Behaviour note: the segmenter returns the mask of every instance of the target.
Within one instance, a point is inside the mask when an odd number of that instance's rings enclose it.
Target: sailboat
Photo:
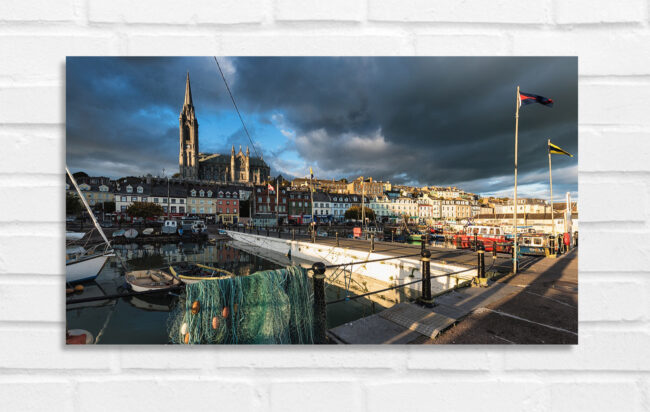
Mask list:
[[[66,247],[66,279],[67,283],[75,283],[93,280],[97,277],[110,257],[115,256],[114,250],[111,245],[80,190],[76,181],[66,165],[66,171],[77,192],[79,197],[90,216],[96,228],[103,238],[104,242],[87,249],[81,246]]]

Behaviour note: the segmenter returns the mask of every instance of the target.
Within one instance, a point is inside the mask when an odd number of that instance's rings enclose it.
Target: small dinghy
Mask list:
[[[181,265],[174,267],[170,266],[170,270],[173,275],[178,278],[184,283],[189,284],[195,283],[206,280],[216,280],[230,278],[235,276],[234,274],[224,269],[211,267],[200,264],[188,263],[186,262]]]
[[[144,235],[149,235],[153,234],[154,230],[153,228],[147,228],[142,231],[143,236]]]
[[[85,235],[85,233],[81,232],[74,232],[66,231],[66,240],[73,241],[79,240],[83,238]]]
[[[147,270],[141,270],[128,272],[124,278],[132,290],[137,292],[161,290],[180,285],[180,280],[174,276],[162,270],[154,269]]]
[[[81,329],[72,329],[66,331],[66,344],[93,344],[94,340],[93,335],[89,331]]]
[[[125,238],[129,239],[133,239],[137,237],[138,235],[138,234],[137,230],[133,229],[129,229],[124,232],[124,234]]]
[[[121,229],[116,231],[115,230],[112,234],[112,237],[119,237],[124,236],[125,232],[125,230]]]

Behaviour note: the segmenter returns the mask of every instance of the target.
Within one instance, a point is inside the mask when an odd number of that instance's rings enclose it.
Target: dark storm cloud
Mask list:
[[[515,91],[518,84],[522,90],[551,97],[557,104],[551,109],[537,105],[527,106],[520,113],[519,154],[520,174],[537,171],[546,164],[546,139],[550,138],[565,149],[577,154],[577,58],[336,58],[320,59],[298,58],[236,59],[238,82],[234,92],[253,111],[284,110],[286,121],[305,139],[297,141],[299,153],[325,171],[353,174],[365,170],[377,178],[433,184],[450,184],[512,173],[514,156]],[[348,143],[354,136],[368,145],[352,149]],[[377,150],[377,132],[383,137],[381,150]]]
[[[521,85],[522,90],[553,98],[556,103],[554,109],[531,104],[520,111],[519,168],[521,181],[543,174],[547,167],[546,138],[576,155],[574,159],[556,156],[558,185],[566,177],[566,189],[577,191],[577,178],[572,167],[577,164],[577,58],[503,58],[248,58],[220,59],[236,99],[246,119],[258,118],[260,126],[274,124],[271,113],[282,113],[283,127],[292,130],[284,150],[293,151],[325,177],[353,177],[361,174],[379,179],[418,184],[466,184],[467,190],[496,193],[512,186],[516,86]],[[185,71],[190,70],[198,118],[234,110],[211,58],[76,59],[68,59],[68,163],[78,168],[96,164],[118,173],[132,164],[138,168],[133,172],[177,168],[178,115],[184,94]],[[230,144],[245,143],[243,130],[239,130],[218,141],[202,141],[202,150],[229,150]],[[267,148],[263,154],[274,170],[294,170],[301,164],[277,151],[272,154]],[[255,139],[255,125],[250,120],[247,125]]]

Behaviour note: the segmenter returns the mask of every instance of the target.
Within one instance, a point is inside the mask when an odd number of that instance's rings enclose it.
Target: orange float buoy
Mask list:
[[[188,332],[186,335],[185,333],[184,342],[186,344],[190,343],[189,342],[189,338],[190,336]]]
[[[200,302],[197,300],[198,301],[194,301],[192,304],[191,310],[192,314],[196,314],[199,312],[200,308]]]
[[[84,286],[82,285],[77,285],[74,287],[74,291],[78,292],[82,292],[84,290]]]
[[[217,329],[219,325],[219,320],[217,316],[214,316],[212,320],[212,329]]]
[[[230,312],[228,307],[227,306],[222,309],[222,316],[223,318],[227,318],[229,316],[229,312]]]

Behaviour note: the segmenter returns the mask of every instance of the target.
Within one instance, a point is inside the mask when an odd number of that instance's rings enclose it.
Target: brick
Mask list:
[[[28,380],[24,378],[22,382],[0,382],[0,399],[2,399],[2,409],[6,411],[19,411],[23,412],[51,410],[55,409],[58,411],[73,411],[72,395],[73,391],[72,384],[61,382],[48,382],[36,381],[32,378]]]
[[[496,35],[451,35],[430,34],[426,35],[417,35],[415,39],[415,46],[416,54],[421,55],[464,56],[471,55],[503,55],[509,53],[509,41],[506,36]]]
[[[5,155],[0,165],[0,173],[13,173],[24,168],[31,173],[59,173],[63,169],[64,147],[61,143],[64,139],[65,132],[63,127],[6,127],[0,127],[0,139],[3,143],[3,151]]]
[[[508,23],[525,24],[536,23],[540,24],[547,23],[549,19],[549,1],[541,1],[533,3],[524,3],[513,0],[499,0],[491,2],[484,2],[480,0],[473,0],[462,2],[433,2],[425,0],[369,0],[369,20],[405,22],[453,22],[476,23]]]
[[[63,279],[61,276],[61,282],[55,282],[54,280],[42,281],[38,283],[21,283],[17,284],[5,283],[0,283],[0,321],[14,321],[18,322],[27,321],[58,322],[63,321],[63,314],[59,309],[65,305],[64,298]],[[45,302],[54,310],[44,310],[43,305],[32,303],[34,302]],[[0,281],[5,280],[0,275]]]
[[[336,369],[365,368],[369,369],[394,368],[402,366],[405,360],[405,355],[392,353],[381,347],[350,347],[345,351],[341,351],[336,347],[320,347],[317,352],[311,347],[296,346],[286,350],[279,349],[272,351],[262,347],[255,347],[247,349],[245,358],[238,356],[241,350],[237,347],[224,347],[217,354],[217,367],[244,367],[260,369],[273,368],[277,369],[294,368],[332,368]]]
[[[641,411],[645,410],[643,405],[642,398],[636,383],[631,381],[625,382],[597,382],[582,380],[579,382],[568,382],[554,383],[548,388],[550,395],[550,403],[547,409],[555,412],[568,411],[566,412],[575,411],[595,410],[606,411],[621,410],[630,411]]]
[[[626,0],[622,2],[610,2],[603,0],[591,1],[587,0],[573,1],[569,2],[561,0],[554,0],[554,13],[556,22],[562,24],[606,23],[614,23],[643,22],[647,17],[644,0]]]
[[[581,80],[579,82],[580,93],[579,106],[579,120],[581,125],[587,124],[612,125],[637,125],[646,126],[650,125],[650,116],[646,116],[646,100],[645,96],[650,92],[650,84],[644,83],[608,83],[604,84],[598,83],[586,83]]]
[[[65,91],[62,87],[54,86],[30,86],[28,87],[17,87],[0,89],[0,105],[3,109],[0,112],[0,123],[45,123],[49,124],[54,123],[62,123],[65,121],[64,108],[64,100]]]
[[[587,327],[581,323],[579,331],[579,344],[570,348],[545,346],[544,347],[520,346],[517,350],[504,353],[506,370],[533,371],[553,370],[574,371],[646,371],[650,369],[650,357],[638,355],[645,353],[650,342],[650,334],[639,331],[627,331],[616,328],[610,330],[599,328],[595,326]]]
[[[97,412],[105,411],[110,412],[133,409],[135,402],[145,402],[145,409],[154,410],[213,410],[230,410],[245,411],[260,410],[259,397],[251,385],[244,382],[240,382],[193,376],[189,376],[184,379],[165,379],[146,377],[137,380],[122,377],[115,380],[80,381],[77,385],[76,402],[79,410],[91,410]],[[136,394],[146,394],[146,397],[138,401]]]
[[[581,275],[579,287],[579,318],[581,322],[608,321],[635,321],[648,318],[647,287],[643,282],[635,281],[626,281],[620,280],[620,274],[614,272],[610,274],[598,274],[599,281],[588,281],[584,279],[589,275]]]
[[[303,410],[328,412],[345,410],[352,411],[358,411],[363,409],[364,405],[362,396],[362,392],[357,382],[290,382],[274,383],[270,385],[270,405],[272,411],[305,411]]]
[[[64,196],[62,192],[62,187],[55,187],[51,186],[47,187],[34,186],[28,187],[4,187],[0,186],[0,198],[8,199],[15,198],[20,198],[21,202],[5,202],[0,208],[0,222],[16,221],[35,222],[53,222],[60,221],[63,211],[63,206]],[[56,206],[44,208],[43,203],[45,198]]]
[[[0,274],[4,273],[17,274],[43,274],[60,275],[64,274],[65,263],[64,258],[64,233],[61,229],[59,236],[55,237],[47,237],[42,235],[28,236],[4,236],[0,237],[0,250],[2,250],[0,257]],[[37,251],[37,258],[34,258],[35,251]]]
[[[580,203],[585,206],[580,209],[580,223],[588,222],[621,221],[633,222],[646,220],[647,184],[641,183],[638,179],[630,178],[612,180],[610,179],[605,180],[600,176],[596,179],[590,179],[587,183],[588,177],[582,176],[579,183]],[[606,187],[607,196],[603,196],[603,187]]]
[[[448,346],[445,351],[432,351],[426,345],[421,347],[409,347],[407,366],[410,369],[445,370],[488,370],[495,367],[500,364],[501,360],[500,354],[493,352],[478,350],[474,347],[464,346]]]
[[[38,326],[38,328],[28,329],[21,326],[12,327],[6,326],[0,328],[0,369],[25,369],[48,370],[56,369],[69,370],[81,369],[87,370],[109,369],[110,365],[110,350],[106,349],[102,351],[93,348],[69,345],[65,346],[65,334],[63,325],[57,328]],[[58,311],[63,311],[62,306],[56,308],[42,307],[43,310]],[[21,348],[18,353],[15,348]],[[90,333],[96,334],[97,330]],[[72,329],[75,325],[70,325]]]
[[[217,44],[215,36],[163,35],[129,35],[127,39],[127,52],[132,55],[157,56],[161,56],[168,55],[172,56],[187,55],[207,55],[214,54]]]
[[[181,24],[204,23],[227,24],[250,23],[259,23],[265,18],[266,0],[226,0],[215,2],[208,0],[193,1],[191,7],[182,2],[167,2],[161,7],[161,3],[155,0],[146,0],[135,2],[128,0],[116,0],[109,4],[101,0],[89,0],[89,21],[95,22],[143,23],[156,24]]]
[[[627,31],[607,31],[580,30],[570,32],[550,31],[546,32],[534,31],[527,31],[515,32],[512,37],[513,43],[513,55],[579,56],[579,75],[645,75],[650,74],[647,53],[640,52],[650,41],[650,36],[644,33],[631,33]],[[604,54],[609,58],[603,59]]]
[[[650,158],[650,140],[648,136],[649,132],[624,130],[618,131],[585,130],[581,128],[579,135],[580,159],[580,172],[586,172],[596,171],[601,172],[645,172],[650,171],[650,163],[646,160]],[[630,148],[634,148],[634,156],[630,156]]]
[[[79,55],[108,55],[117,53],[115,36],[63,35],[22,35],[18,36],[6,35],[0,37],[0,49],[3,53],[12,56],[3,65],[1,76],[10,76],[17,81],[50,81],[54,80],[63,85],[65,81],[65,70],[66,56]]]
[[[365,2],[358,0],[335,0],[324,2],[317,0],[313,0],[303,1],[298,4],[290,0],[275,0],[275,19],[280,21],[284,20],[291,21],[311,20],[312,21],[326,20],[345,21],[361,21],[365,16]]]
[[[536,381],[524,382],[511,378],[512,380],[493,382],[483,380],[479,383],[456,378],[452,379],[431,381],[428,379],[406,382],[402,380],[377,384],[368,384],[366,389],[367,409],[374,412],[388,411],[431,410],[431,405],[435,405],[435,410],[446,410],[475,412],[477,410],[490,410],[489,405],[497,405],[500,412],[512,411],[535,410],[548,399],[542,383]]]
[[[44,0],[25,0],[18,2],[3,2],[2,13],[0,17],[0,21],[69,21],[75,19],[74,0],[67,0],[55,2]]]
[[[171,351],[167,347],[145,346],[143,347],[135,347],[121,348],[120,355],[120,364],[123,369],[142,369],[165,370],[188,369],[208,369],[214,366],[215,353],[214,348],[207,346],[174,348],[177,350]]]
[[[375,34],[362,36],[354,35],[341,35],[327,36],[282,34],[278,35],[224,34],[220,39],[221,55],[325,55],[358,56],[362,50],[362,55],[413,55],[413,47],[408,38],[395,36]]]
[[[646,247],[649,235],[642,233],[610,232],[602,231],[589,231],[584,225],[580,230],[580,241],[579,245],[580,261],[580,271],[643,271],[648,269],[647,264],[650,259],[650,250]],[[602,246],[607,243],[607,247]]]

